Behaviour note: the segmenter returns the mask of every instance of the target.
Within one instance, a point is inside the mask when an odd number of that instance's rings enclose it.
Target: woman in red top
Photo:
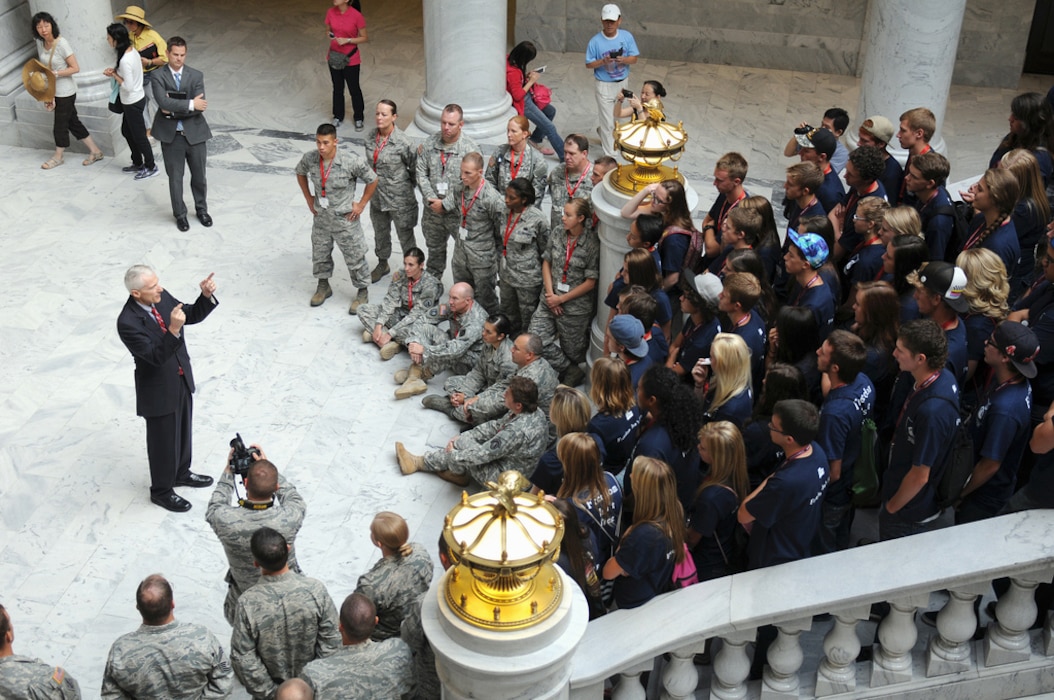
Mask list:
[[[536,57],[537,52],[533,42],[525,41],[516,45],[510,52],[507,58],[506,73],[506,88],[512,99],[513,106],[519,114],[523,115],[537,127],[530,139],[530,143],[537,148],[545,155],[557,155],[560,161],[564,161],[563,141],[552,121],[556,113],[555,107],[551,103],[540,107],[535,102],[531,90],[541,76],[538,72],[526,70],[528,63]],[[540,148],[542,138],[548,138],[552,148]]]
[[[329,44],[327,58],[333,89],[333,124],[338,127],[345,117],[344,84],[346,83],[352,99],[356,132],[364,129],[364,101],[359,82],[361,59],[359,45],[368,42],[365,19],[359,10],[359,0],[353,0],[350,6],[348,0],[333,0],[332,6],[326,13],[325,21],[329,34]]]

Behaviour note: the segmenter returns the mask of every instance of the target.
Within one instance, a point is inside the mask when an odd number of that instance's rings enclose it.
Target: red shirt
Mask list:
[[[341,14],[336,7],[331,7],[326,11],[325,22],[335,37],[328,46],[330,50],[348,55],[357,48],[357,44],[338,45],[336,38],[356,38],[360,36],[360,31],[366,27],[366,23],[362,14],[349,5],[345,13]],[[348,65],[361,65],[361,51],[356,53],[353,57],[349,59]]]
[[[507,62],[506,67],[506,88],[512,99],[512,104],[518,115],[524,115],[526,91],[522,88],[525,81],[523,72],[518,68]]]

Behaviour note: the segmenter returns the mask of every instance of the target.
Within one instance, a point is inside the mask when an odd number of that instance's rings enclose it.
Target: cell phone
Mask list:
[[[626,98],[632,98],[634,94],[631,90],[626,89],[622,89],[621,91],[622,95]]]
[[[328,33],[330,38],[335,38],[335,34],[332,31]]]
[[[535,69],[534,69],[536,73],[542,74],[540,73],[545,73],[547,66],[542,66]]]

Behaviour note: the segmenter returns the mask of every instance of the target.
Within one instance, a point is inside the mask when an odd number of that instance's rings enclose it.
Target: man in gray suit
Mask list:
[[[204,91],[204,78],[201,72],[184,65],[187,51],[186,40],[177,36],[168,40],[168,66],[158,69],[151,83],[154,97],[159,107],[153,123],[152,134],[160,141],[169,185],[173,214],[180,232],[189,230],[186,207],[183,198],[184,162],[190,165],[191,185],[197,217],[203,226],[210,227],[213,221],[207,210],[206,193],[206,142],[212,135],[203,113],[207,107]]]

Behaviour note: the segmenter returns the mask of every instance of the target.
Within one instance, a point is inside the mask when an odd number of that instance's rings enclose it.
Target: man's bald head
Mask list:
[[[474,299],[474,291],[471,285],[465,282],[458,282],[452,286],[449,293],[451,297],[456,296],[460,298],[470,300]]]
[[[303,680],[299,678],[293,678],[285,681],[278,688],[275,696],[276,700],[314,700],[314,694],[310,686]]]
[[[246,483],[247,495],[250,500],[265,501],[271,499],[278,488],[278,471],[274,464],[263,458],[253,463],[248,470]]]
[[[144,624],[152,626],[159,626],[171,621],[174,606],[172,589],[170,584],[161,574],[154,574],[145,578],[139,585],[136,595],[136,606],[142,617]]]

